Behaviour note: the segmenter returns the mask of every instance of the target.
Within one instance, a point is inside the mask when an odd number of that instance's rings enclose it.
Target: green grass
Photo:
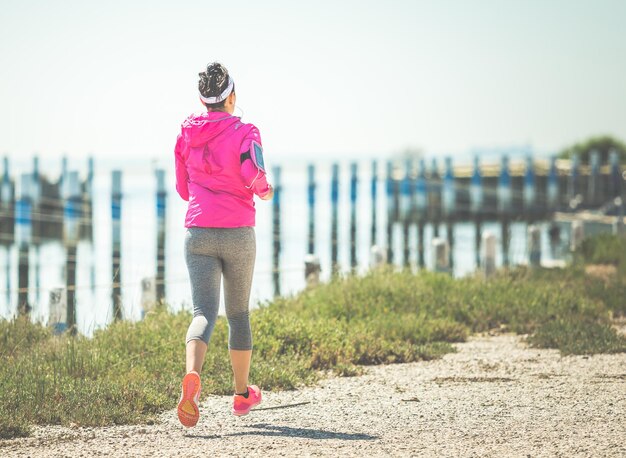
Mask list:
[[[534,334],[529,337],[529,343],[534,346],[544,348],[558,348],[563,355],[576,354],[611,353],[626,352],[626,340],[605,324],[594,321],[577,320],[568,318],[550,321],[539,327]]]
[[[521,269],[501,273],[488,281],[477,278],[453,279],[442,274],[380,271],[361,277],[344,277],[292,297],[277,299],[250,313],[255,348],[251,376],[254,382],[269,390],[292,389],[311,383],[329,372],[346,376],[360,374],[363,365],[406,362],[433,359],[453,350],[452,343],[465,340],[469,334],[496,328],[529,335],[531,345],[560,349],[564,354],[626,351],[626,339],[617,335],[610,325],[611,316],[624,313],[625,281],[621,275],[611,282],[586,277],[580,265],[564,271],[536,271]],[[54,336],[45,328],[22,319],[0,322],[0,439],[27,435],[32,424],[51,424],[106,425],[151,422],[161,412],[174,407],[179,393],[179,383],[184,370],[184,336],[191,317],[185,312],[175,314],[161,310],[136,323],[126,322],[115,323],[94,333],[93,338]],[[232,382],[227,350],[227,321],[221,317],[216,325],[203,371],[203,394],[232,394]]]
[[[626,237],[621,237],[614,235],[606,234],[602,234],[593,237],[585,238],[576,253],[579,261],[585,264],[610,264],[616,266],[621,275],[626,275]]]

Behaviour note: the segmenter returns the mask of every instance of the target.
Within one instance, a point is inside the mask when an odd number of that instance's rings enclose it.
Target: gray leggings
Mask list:
[[[220,292],[220,285],[223,275],[225,308],[229,326],[229,349],[238,350],[252,350],[252,341],[249,318],[249,301],[256,251],[256,243],[254,227],[224,228],[203,228],[193,227],[188,229],[185,239],[185,256],[190,278],[193,306],[193,319],[188,329],[186,340],[200,339],[208,344],[218,315]]]

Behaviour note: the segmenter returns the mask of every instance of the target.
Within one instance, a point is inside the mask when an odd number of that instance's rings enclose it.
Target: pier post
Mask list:
[[[157,226],[157,243],[156,276],[156,304],[162,304],[165,300],[165,295],[166,291],[165,284],[165,269],[166,261],[165,257],[166,237],[166,198],[167,194],[165,184],[165,170],[161,169],[155,171],[157,183],[156,202]]]
[[[58,287],[50,290],[49,299],[49,309],[48,324],[56,335],[63,333],[67,328],[67,317],[68,313],[67,306],[67,292],[66,288]]]
[[[94,168],[94,157],[88,157],[87,176],[84,185],[84,189],[82,195],[82,210],[81,214],[82,218],[81,227],[81,237],[85,237],[88,241],[93,241],[93,190]]]
[[[373,159],[372,164],[371,191],[372,214],[371,223],[371,228],[370,247],[377,245],[377,184],[378,180],[377,161]]]
[[[370,268],[375,269],[381,267],[387,263],[386,256],[386,251],[384,248],[377,245],[373,245],[370,250]]]
[[[610,193],[610,198],[620,197],[622,191],[621,189],[623,180],[619,162],[619,157],[617,151],[613,150],[610,153],[610,187],[609,185]]]
[[[579,175],[579,156],[576,154],[574,154],[571,161],[571,166],[570,173],[568,179],[568,201],[570,205],[570,210],[574,210],[577,208],[572,208],[573,203],[577,200],[579,191],[578,187]]]
[[[319,284],[320,278],[321,267],[319,257],[313,254],[307,254],[304,259],[305,265],[305,279],[307,288],[315,287]]]
[[[496,264],[495,260],[496,256],[496,246],[497,244],[495,235],[489,231],[485,231],[482,236],[483,240],[482,241],[483,253],[482,257],[483,265],[483,273],[486,278],[490,278],[495,273],[496,269]]]
[[[409,267],[410,263],[409,230],[412,213],[412,191],[413,189],[411,176],[412,170],[412,163],[410,159],[405,162],[405,173],[400,185],[400,200],[399,217],[402,224],[403,234],[403,263],[404,267]]]
[[[424,234],[425,223],[428,217],[428,189],[426,177],[426,168],[424,159],[421,159],[419,163],[419,168],[417,178],[415,184],[415,201],[417,224],[418,261],[419,268],[425,268],[425,258],[424,249],[425,245]]]
[[[529,264],[530,266],[535,268],[540,266],[541,262],[541,232],[539,227],[535,225],[528,226],[528,240],[527,244],[528,248]]]
[[[81,217],[81,203],[82,199],[78,172],[73,171],[68,173],[63,192],[64,198],[64,215],[63,222],[64,242],[66,249],[66,282],[67,316],[66,318],[67,328],[72,336],[76,334],[76,277],[77,255],[77,245],[80,237]]]
[[[507,267],[509,266],[509,253],[510,231],[510,214],[512,202],[512,196],[511,179],[509,171],[509,160],[508,156],[504,155],[501,161],[501,168],[498,189],[498,205],[501,224],[502,245],[503,265]]]
[[[432,241],[432,253],[433,271],[441,273],[450,273],[449,258],[449,247],[447,241],[441,238],[434,238]]]
[[[122,191],[122,172],[115,169],[112,174],[111,203],[112,229],[112,291],[113,313],[113,318],[116,322],[122,319],[122,311],[121,288],[122,281],[121,262],[121,213]]]
[[[558,173],[556,165],[556,157],[552,156],[550,159],[550,163],[548,175],[547,180],[547,205],[548,213],[551,213],[555,211],[559,208],[559,184]]]
[[[456,208],[456,193],[455,180],[453,166],[451,157],[445,157],[445,170],[443,179],[442,198],[442,206],[444,217],[446,221],[446,229],[449,258],[448,263],[450,271],[452,271],[454,267],[453,251],[454,249],[454,223]]]
[[[482,179],[480,167],[479,157],[475,155],[473,170],[470,182],[470,214],[473,215],[475,228],[475,237],[474,241],[475,249],[475,255],[476,269],[480,268],[481,262],[481,229],[483,205],[483,194]]]
[[[350,263],[352,271],[355,272],[357,267],[357,216],[356,209],[358,185],[358,167],[356,163],[352,163],[350,168],[351,172],[350,189],[350,243]]]
[[[273,205],[273,266],[272,270],[273,274],[273,281],[274,297],[280,296],[280,264],[281,242],[281,196],[282,192],[281,177],[281,168],[277,166],[273,168],[274,182],[274,196],[272,201]]]
[[[5,281],[6,301],[7,306],[10,306],[11,298],[11,272],[10,263],[11,258],[10,254],[11,246],[14,242],[15,227],[14,216],[15,207],[14,198],[14,185],[9,174],[9,166],[8,157],[3,157],[4,169],[2,179],[0,183],[0,246],[6,247],[6,263],[5,267],[6,277]]]
[[[316,188],[315,179],[315,166],[312,164],[308,164],[308,189],[307,187],[308,194],[308,237],[307,254],[315,254],[315,192]]]
[[[620,197],[616,197],[614,200],[614,204],[617,209],[617,218],[616,233],[622,236],[626,234],[624,220],[625,208],[624,200]]]
[[[141,309],[142,320],[147,314],[155,309],[157,304],[157,289],[156,282],[154,277],[146,277],[141,280],[141,303],[142,311]]]
[[[430,218],[433,229],[433,238],[439,238],[439,228],[441,216],[441,182],[436,158],[432,158],[430,180],[428,187],[429,193],[429,202]]]
[[[534,221],[536,217],[536,183],[533,158],[532,156],[528,155],[526,159],[526,168],[524,178],[523,199],[524,205],[523,207],[526,214],[526,218],[530,221]]]
[[[35,271],[34,275],[35,285],[35,303],[39,304],[41,301],[40,290],[41,292],[40,251],[41,244],[44,236],[42,214],[42,178],[40,174],[39,157],[35,156],[33,160],[32,189],[31,197],[32,207],[32,246],[34,250]]]
[[[603,203],[603,197],[601,193],[600,178],[600,156],[598,151],[595,150],[590,153],[590,174],[588,180],[587,198],[586,200],[587,206],[594,208]]]
[[[387,244],[387,259],[388,263],[393,264],[393,227],[396,214],[395,203],[395,194],[394,190],[395,186],[393,175],[393,163],[389,160],[387,163],[386,190],[387,220],[386,232]]]
[[[570,251],[574,252],[579,247],[582,242],[584,238],[584,223],[579,220],[574,220],[571,224]]]
[[[34,190],[33,181],[33,175],[27,173],[20,176],[19,196],[16,205],[15,217],[16,229],[16,236],[18,247],[18,315],[28,315],[32,309],[28,299],[29,287],[29,249],[33,240],[32,209],[32,198]]]
[[[331,264],[331,275],[334,276],[338,273],[339,269],[338,262],[338,211],[339,189],[339,165],[336,163],[332,165],[331,188]]]

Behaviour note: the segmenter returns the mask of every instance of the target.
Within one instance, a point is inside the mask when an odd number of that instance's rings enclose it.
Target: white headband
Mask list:
[[[219,96],[211,97],[204,97],[200,92],[199,96],[202,101],[208,104],[213,104],[220,103],[228,97],[232,91],[234,87],[234,83],[233,78],[229,76],[229,82],[227,87]]]

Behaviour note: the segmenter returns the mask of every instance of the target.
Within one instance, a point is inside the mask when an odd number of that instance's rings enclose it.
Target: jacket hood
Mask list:
[[[201,114],[192,114],[182,123],[181,128],[182,135],[186,142],[192,147],[200,146],[217,136],[234,123],[239,122],[240,118],[224,112],[206,112]]]

